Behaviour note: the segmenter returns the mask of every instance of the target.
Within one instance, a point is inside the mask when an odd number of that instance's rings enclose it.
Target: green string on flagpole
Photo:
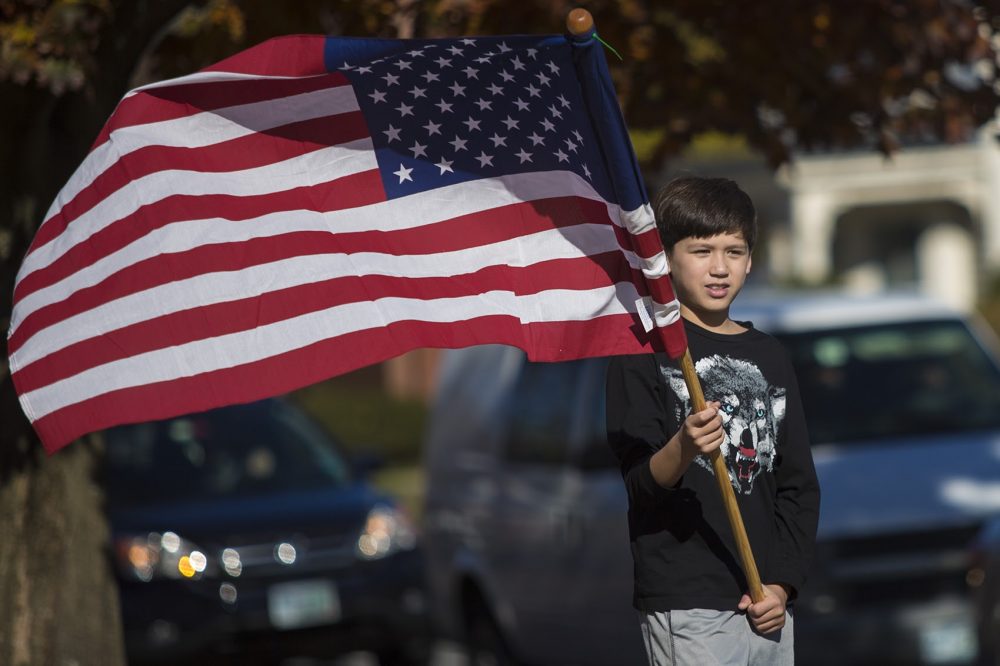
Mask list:
[[[622,57],[617,50],[599,36],[595,30],[594,36],[597,40],[609,50],[621,61],[623,61]]]

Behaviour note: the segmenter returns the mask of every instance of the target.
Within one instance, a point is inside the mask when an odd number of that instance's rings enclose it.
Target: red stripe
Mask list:
[[[606,206],[586,199],[563,197],[505,206],[451,219],[440,223],[391,232],[371,231],[338,234],[316,231],[297,232],[239,242],[201,245],[185,252],[158,255],[130,265],[97,284],[77,291],[64,300],[39,308],[24,319],[8,340],[9,353],[15,352],[33,335],[43,329],[108,302],[161,285],[212,272],[235,271],[292,257],[320,254],[375,252],[402,255],[442,252],[476,247],[558,227],[572,226],[587,220],[602,222],[607,221]],[[518,220],[520,224],[510,224],[508,220]]]
[[[120,424],[166,418],[175,415],[200,411],[228,404],[244,403],[293,390],[397,355],[419,347],[457,348],[478,344],[501,343],[527,349],[530,358],[540,361],[559,361],[582,357],[624,353],[641,353],[657,349],[659,342],[643,334],[636,317],[629,315],[615,315],[587,321],[521,324],[517,318],[504,316],[484,317],[455,323],[399,322],[385,327],[352,333],[252,363],[174,380],[114,391],[61,409],[37,420],[33,424],[50,454],[83,434]]]
[[[373,204],[386,200],[380,173],[376,170],[369,170],[312,186],[305,186],[283,191],[257,195],[175,195],[147,205],[93,234],[86,242],[76,245],[51,264],[26,275],[17,283],[14,293],[15,302],[42,288],[54,284],[156,230],[173,223],[219,217],[234,221],[251,219],[270,213],[293,210],[328,212]]]
[[[273,38],[236,54],[201,71],[218,71],[244,73],[265,76],[310,76],[326,73],[324,53],[326,37],[317,35],[293,35]]]
[[[21,393],[34,390],[100,365],[159,349],[248,330],[340,305],[390,297],[432,299],[472,296],[495,290],[508,290],[520,295],[534,294],[553,289],[589,290],[638,279],[619,252],[612,252],[585,258],[554,260],[522,268],[495,265],[467,275],[419,279],[383,276],[345,277],[278,290],[254,297],[175,312],[115,330],[62,348],[18,370],[14,375]]]
[[[43,246],[65,231],[69,224],[129,183],[156,172],[170,170],[185,170],[207,173],[222,173],[260,167],[310,153],[322,148],[334,146],[368,137],[367,126],[361,111],[302,121],[210,145],[197,148],[148,146],[124,155],[114,164],[96,178],[41,226],[32,245],[32,251]]]
[[[658,254],[664,250],[658,228],[654,228],[642,233],[638,235],[630,235],[632,239],[632,247],[638,256],[645,258],[649,258]]]
[[[149,88],[122,99],[93,144],[92,150],[104,143],[113,131],[131,126],[176,119],[202,112],[277,99],[351,84],[343,74],[336,72],[330,74],[291,79],[249,79],[226,81],[180,83],[176,85]]]

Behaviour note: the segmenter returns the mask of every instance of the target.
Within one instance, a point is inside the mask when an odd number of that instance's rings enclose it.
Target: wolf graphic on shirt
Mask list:
[[[729,472],[730,480],[735,490],[743,494],[751,494],[756,479],[761,471],[773,471],[778,431],[784,416],[786,389],[769,385],[758,366],[750,362],[720,355],[714,355],[699,360],[695,365],[707,402],[719,402],[725,438],[720,450]],[[680,424],[691,411],[689,393],[680,370],[669,366],[661,368],[671,389],[677,396],[675,416]],[[695,457],[697,464],[714,473],[711,462],[705,454]]]

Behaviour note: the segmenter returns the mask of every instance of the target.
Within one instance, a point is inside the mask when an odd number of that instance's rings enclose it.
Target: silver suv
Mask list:
[[[964,317],[917,296],[741,295],[733,315],[781,338],[795,362],[823,492],[818,549],[812,575],[795,606],[797,655],[802,663],[971,663],[976,643],[965,576],[968,544],[994,509],[977,501],[977,493],[1000,477],[1000,374],[992,336]],[[438,628],[468,644],[474,663],[636,664],[644,661],[631,594],[631,565],[625,516],[627,500],[617,465],[605,441],[604,406],[605,358],[554,364],[528,363],[520,350],[494,345],[447,352],[425,449],[428,474],[424,526],[433,609]]]

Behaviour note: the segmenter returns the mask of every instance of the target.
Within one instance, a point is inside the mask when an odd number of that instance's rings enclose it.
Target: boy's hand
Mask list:
[[[774,584],[763,584],[764,599],[754,604],[749,595],[744,594],[738,604],[738,608],[747,612],[748,617],[756,630],[762,634],[767,634],[781,629],[785,623],[785,615],[788,592],[782,585]]]
[[[717,413],[722,403],[716,402],[708,402],[705,410],[690,414],[685,420],[679,432],[680,445],[683,452],[690,457],[700,454],[708,454],[720,447],[724,440],[725,434],[721,416]]]

